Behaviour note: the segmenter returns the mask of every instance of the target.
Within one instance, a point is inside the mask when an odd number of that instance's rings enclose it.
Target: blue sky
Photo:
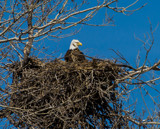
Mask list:
[[[138,51],[138,50],[142,49],[143,44],[135,39],[135,36],[144,40],[143,35],[151,30],[149,30],[150,27],[148,17],[153,25],[153,29],[159,23],[160,19],[160,9],[159,7],[160,1],[152,0],[153,1],[147,0],[141,0],[141,1],[137,3],[134,7],[139,7],[143,4],[148,3],[145,7],[140,10],[135,12],[131,15],[127,16],[123,14],[117,13],[115,13],[108,11],[110,16],[114,15],[113,19],[114,21],[115,26],[98,27],[88,26],[82,26],[81,31],[77,34],[69,37],[54,41],[50,42],[49,47],[49,51],[57,50],[59,51],[58,55],[63,54],[63,56],[68,49],[68,48],[72,39],[76,39],[80,40],[83,44],[83,46],[79,48],[88,55],[103,58],[110,58],[114,57],[114,53],[109,49],[112,49],[117,50],[122,53],[124,57],[132,63],[134,63],[135,62]],[[153,56],[157,57],[159,52],[160,45],[158,44],[160,31],[159,27],[155,33],[155,44],[152,50],[152,52]],[[101,23],[103,22],[104,12],[106,10],[102,10],[94,17],[92,21],[95,23]]]

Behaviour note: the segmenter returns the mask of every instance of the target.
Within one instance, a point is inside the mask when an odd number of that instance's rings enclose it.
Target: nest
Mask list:
[[[48,128],[62,129],[63,128],[94,128],[97,126],[104,128],[112,127],[117,121],[117,126],[115,127],[120,127],[122,125],[122,121],[115,115],[120,113],[121,105],[119,101],[116,97],[118,93],[116,89],[117,85],[113,82],[118,76],[120,70],[113,62],[104,60],[93,60],[81,63],[70,63],[60,60],[55,60],[51,62],[46,63],[34,58],[30,58],[28,64],[24,67],[20,69],[20,63],[16,63],[12,69],[13,73],[13,82],[11,88],[10,102],[10,106],[15,108],[10,109],[11,113],[14,117],[18,127],[23,128],[27,127]]]

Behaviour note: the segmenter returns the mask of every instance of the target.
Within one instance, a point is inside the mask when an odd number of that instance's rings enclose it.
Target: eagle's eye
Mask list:
[[[73,44],[74,47],[76,47],[76,44]]]

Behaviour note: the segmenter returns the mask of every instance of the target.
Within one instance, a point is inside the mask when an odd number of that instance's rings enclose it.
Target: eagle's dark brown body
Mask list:
[[[65,55],[65,61],[68,62],[83,62],[87,59],[85,59],[85,55],[77,48],[73,50],[68,50]]]

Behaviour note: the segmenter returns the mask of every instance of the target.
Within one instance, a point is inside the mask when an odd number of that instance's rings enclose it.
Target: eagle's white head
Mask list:
[[[74,39],[71,41],[70,48],[68,49],[73,50],[77,48],[79,47],[77,46],[82,46],[82,43],[78,40]]]

